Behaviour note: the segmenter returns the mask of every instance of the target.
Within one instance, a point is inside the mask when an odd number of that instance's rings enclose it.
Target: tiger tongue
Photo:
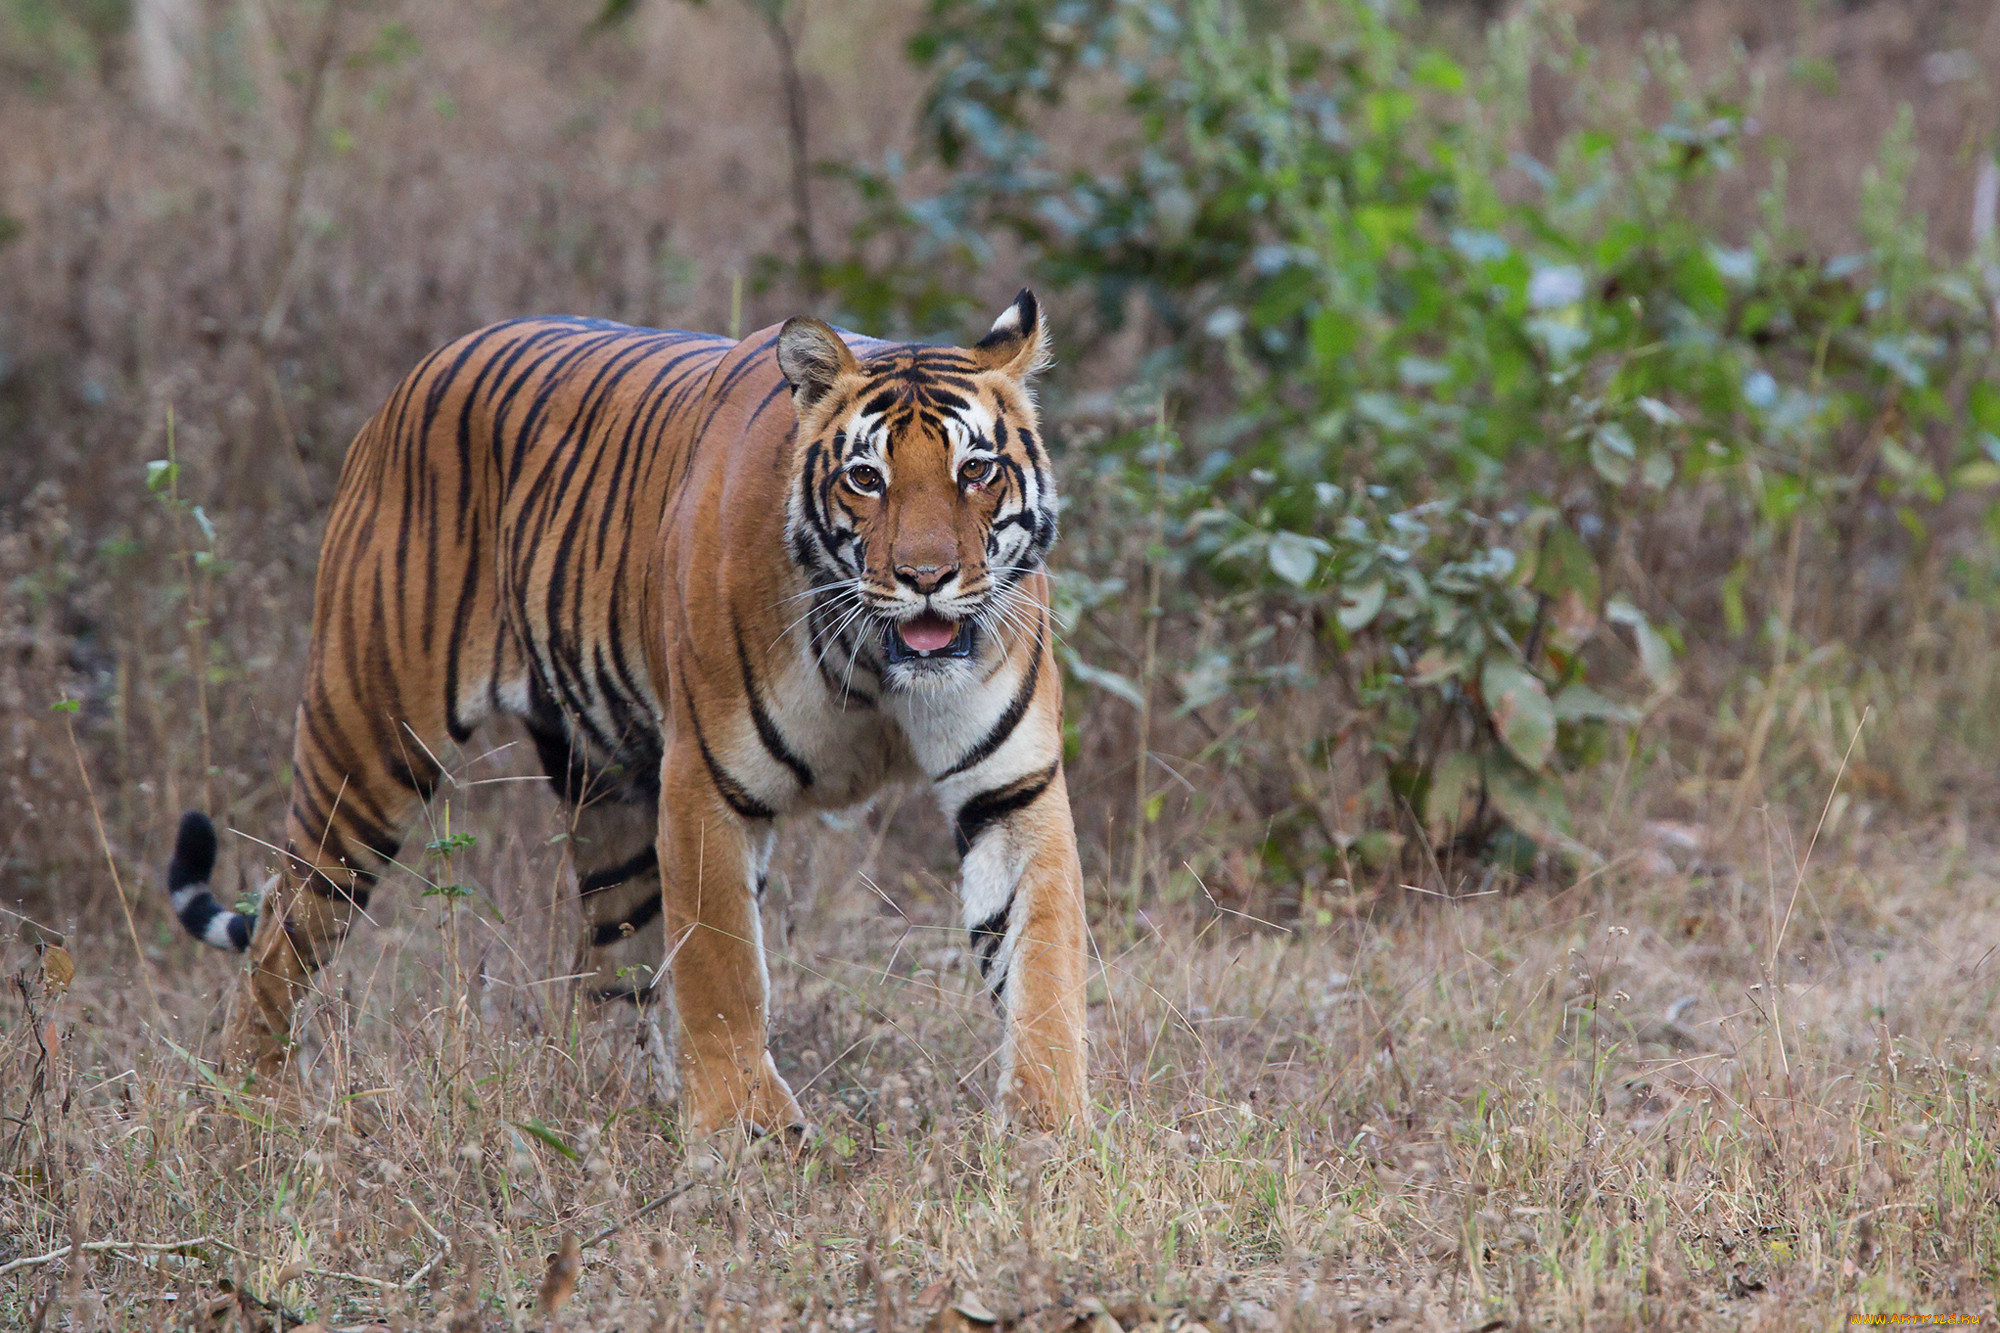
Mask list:
[[[913,619],[900,624],[897,631],[904,644],[911,650],[922,653],[935,652],[952,644],[958,636],[958,623],[933,613],[927,612]]]

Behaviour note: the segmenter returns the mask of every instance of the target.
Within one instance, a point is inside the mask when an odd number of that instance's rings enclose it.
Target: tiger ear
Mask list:
[[[986,335],[975,345],[973,352],[983,369],[1002,372],[1024,382],[1045,368],[1049,360],[1048,337],[1037,299],[1029,289],[1022,288],[1010,306],[999,315]]]
[[[796,411],[803,413],[827,393],[842,374],[858,371],[860,366],[841,337],[823,321],[809,317],[792,317],[782,326],[778,339],[777,358],[781,372],[792,387]]]

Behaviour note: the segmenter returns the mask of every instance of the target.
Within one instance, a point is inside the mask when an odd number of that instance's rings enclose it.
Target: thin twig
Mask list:
[[[584,1247],[594,1246],[612,1237],[685,1194],[697,1183],[691,1180],[680,1184],[665,1194],[645,1205],[623,1221],[606,1228],[583,1242]]]
[[[85,1242],[80,1247],[83,1252],[93,1253],[118,1252],[186,1253],[204,1246],[215,1246],[239,1254],[243,1253],[226,1243],[205,1236],[181,1241],[151,1243],[116,1240]],[[22,1257],[0,1266],[0,1278],[18,1270],[48,1264],[71,1256],[79,1248],[68,1243],[42,1255]]]
[[[109,843],[101,811],[81,748],[75,734],[74,713],[67,713],[64,718],[67,734],[92,815],[99,845],[106,859],[135,953],[136,973],[144,985],[156,1022],[164,1023],[165,1013],[154,987],[150,967],[138,935],[135,922],[113,851]]]
[[[136,1242],[116,1239],[86,1242],[81,1245],[67,1244],[43,1254],[19,1258],[0,1266],[0,1278],[21,1269],[45,1265],[67,1258],[80,1251],[88,1253],[108,1253],[129,1257],[139,1254],[177,1254],[201,1259],[203,1246],[219,1249],[246,1260],[263,1261],[261,1256],[214,1237],[201,1236],[189,1239],[165,1242]],[[390,1292],[412,1292],[431,1272],[444,1256],[438,1255],[429,1260],[408,1279],[398,1282],[337,1270],[304,1269],[304,1274],[312,1277],[350,1282]],[[439,1234],[425,1222],[425,1229],[435,1237]]]
[[[799,63],[796,41],[784,25],[785,0],[751,0],[751,5],[764,24],[778,56],[785,107],[795,233],[803,278],[809,293],[817,294],[821,286],[823,267],[817,250],[810,189],[811,169],[805,83]]]

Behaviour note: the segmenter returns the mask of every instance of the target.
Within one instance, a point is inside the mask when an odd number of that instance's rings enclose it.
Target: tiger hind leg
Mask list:
[[[671,988],[661,983],[665,946],[661,913],[661,888],[657,855],[657,797],[650,791],[592,774],[561,738],[544,732],[534,734],[539,751],[569,815],[569,843],[583,917],[571,968],[584,1000],[603,1019],[621,1024],[629,1015],[650,1093],[664,1103],[677,1098],[678,1080],[666,1032],[672,1030]]]
[[[383,873],[396,865],[404,834],[443,775],[434,755],[447,744],[441,723],[432,736],[408,723],[380,725],[357,734],[330,721],[337,715],[317,689],[302,701],[295,744],[294,781],[283,856],[259,908],[224,1037],[225,1068],[262,1078],[282,1074],[293,1055],[293,1017],[314,973],[330,960],[357,918],[366,915],[373,888]],[[353,710],[343,715],[369,717],[371,712]]]

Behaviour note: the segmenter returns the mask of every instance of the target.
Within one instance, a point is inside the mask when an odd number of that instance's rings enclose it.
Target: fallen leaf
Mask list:
[[[75,965],[69,952],[60,945],[49,945],[43,949],[41,960],[43,985],[49,995],[58,996],[64,994],[69,987],[75,975]]]
[[[46,1025],[42,1035],[42,1043],[47,1053],[47,1057],[52,1060],[58,1056],[60,1051],[60,1037],[56,1022],[52,1019]]]
[[[968,1292],[960,1295],[951,1307],[953,1311],[969,1320],[982,1324],[998,1324],[999,1316],[992,1312],[975,1293]]]
[[[539,1290],[539,1309],[544,1316],[551,1315],[569,1299],[575,1289],[581,1266],[580,1244],[574,1232],[565,1232],[558,1250],[549,1256],[547,1270]]]
[[[933,1307],[933,1312],[922,1325],[923,1333],[986,1333],[998,1324],[998,1317],[989,1310],[975,1293],[960,1294],[953,1283],[941,1280],[930,1283],[916,1298],[916,1308]]]

